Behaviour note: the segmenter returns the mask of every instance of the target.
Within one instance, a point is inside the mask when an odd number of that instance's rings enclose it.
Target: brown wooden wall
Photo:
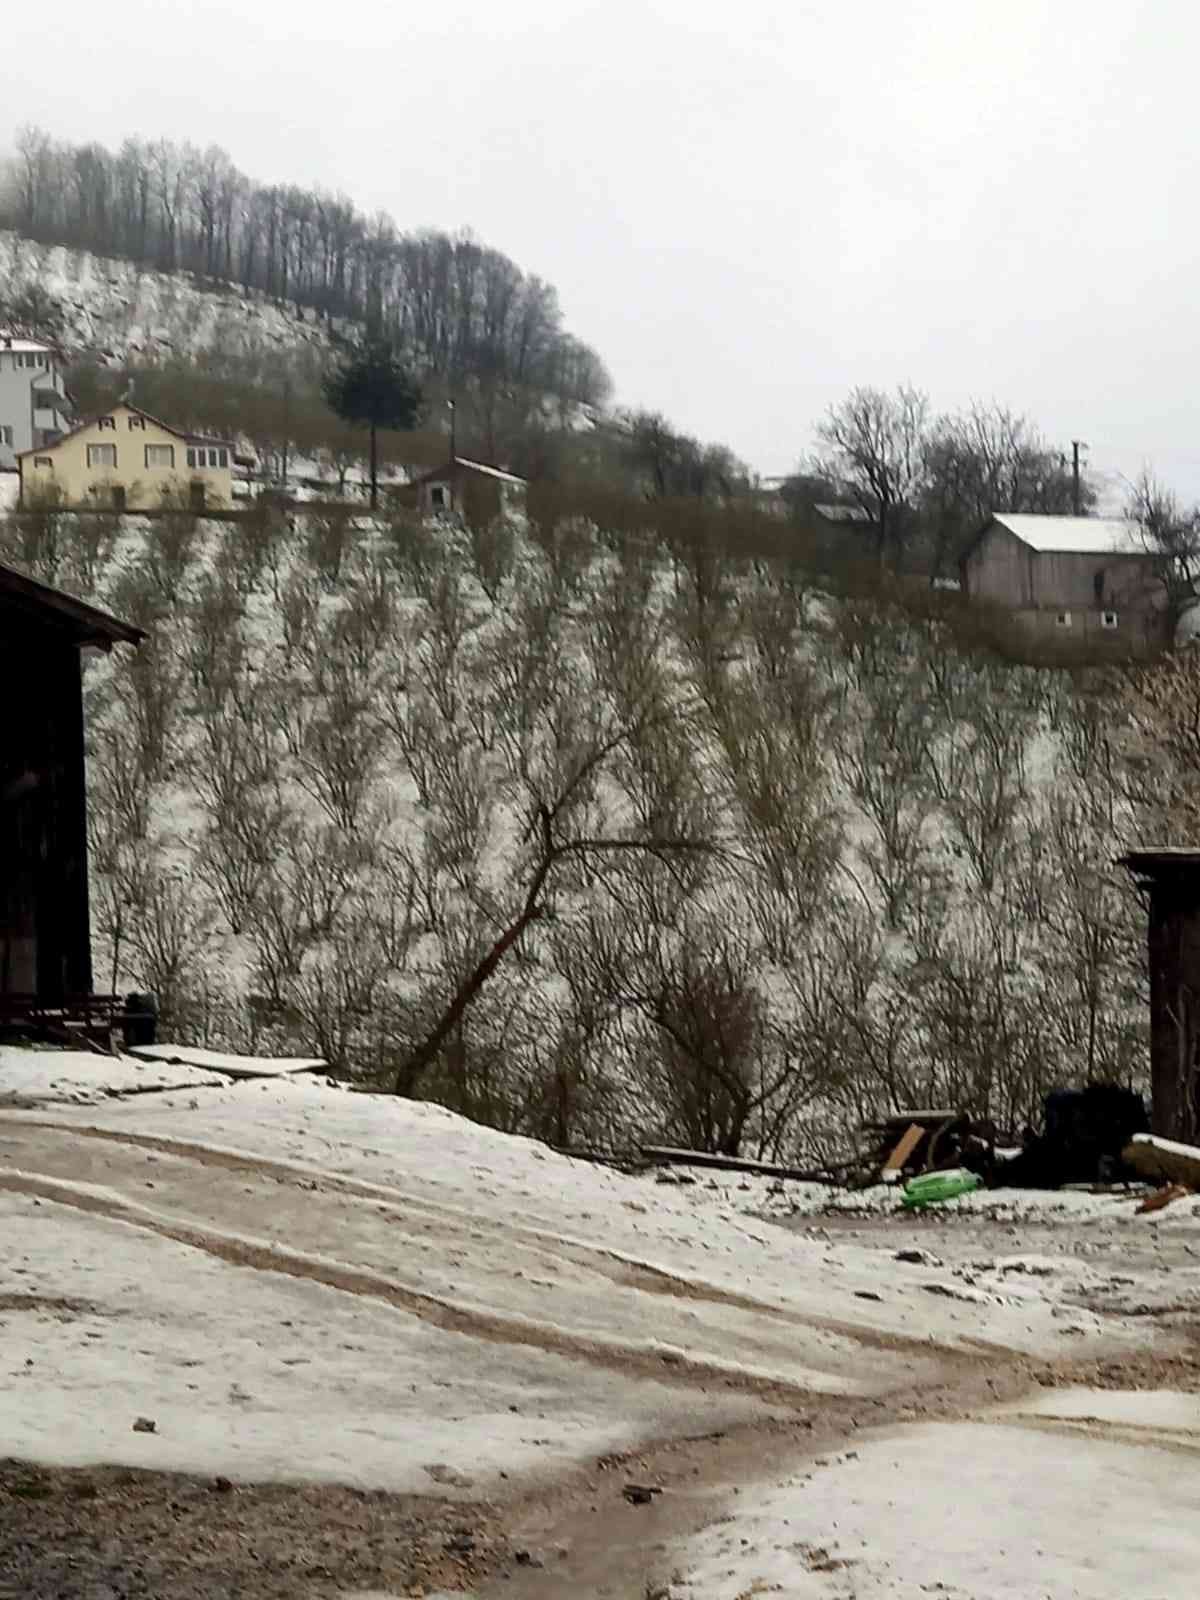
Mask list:
[[[1165,599],[1161,585],[1156,582],[1152,560],[1144,556],[1073,552],[1036,552],[1004,527],[995,524],[987,531],[964,562],[968,598],[1018,611],[1115,612],[1143,616],[1162,611]]]
[[[15,620],[0,609],[0,994],[32,994],[45,1003],[91,991],[82,697],[78,646],[62,640],[55,631]]]
[[[1036,603],[1033,570],[1034,552],[1007,529],[993,525],[978,542],[964,563],[967,595],[971,600],[979,600],[1014,609],[1032,608]]]
[[[1150,897],[1149,954],[1151,997],[1152,1124],[1155,1134],[1192,1144],[1200,1142],[1200,874],[1191,871],[1165,875],[1153,884]]]

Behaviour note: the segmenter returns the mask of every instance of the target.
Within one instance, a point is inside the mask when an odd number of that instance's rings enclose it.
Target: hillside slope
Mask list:
[[[111,366],[181,357],[189,358],[214,349],[242,359],[265,353],[327,349],[327,326],[313,313],[279,304],[256,292],[221,291],[186,272],[166,273],[143,270],[128,260],[105,258],[59,246],[46,246],[0,229],[0,302],[32,287],[61,304],[67,318],[63,338],[73,356],[86,355]]]
[[[3,533],[10,556],[142,623],[153,642],[88,668],[95,969],[100,987],[156,992],[176,1040],[329,1059],[349,1074],[441,1101],[483,1122],[565,1144],[663,1142],[781,1156],[840,1153],[847,1125],[897,1104],[965,1105],[1013,1130],[1037,1115],[1045,1088],[1092,1075],[1136,1079],[1145,1068],[1140,908],[1113,859],[1130,824],[1105,704],[1066,679],[966,656],[938,621],[820,596],[802,574],[563,523],[552,536],[504,524],[483,530],[366,520],[337,509],[289,519],[264,508],[245,522],[17,516]]]

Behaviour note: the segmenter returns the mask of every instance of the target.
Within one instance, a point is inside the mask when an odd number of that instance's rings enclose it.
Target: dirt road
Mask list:
[[[485,1211],[426,1187],[388,1188],[340,1156],[319,1167],[195,1142],[180,1118],[150,1134],[138,1128],[28,1116],[0,1117],[0,1223],[18,1247],[0,1274],[0,1345],[13,1456],[0,1470],[0,1596],[34,1600],[321,1600],[339,1594],[595,1595],[628,1600],[669,1592],[682,1540],[809,1461],[827,1460],[896,1429],[972,1417],[1051,1386],[1200,1389],[1200,1364],[1191,1333],[1200,1300],[1190,1239],[1028,1230],[1017,1240],[1004,1224],[828,1219],[803,1223],[805,1271],[817,1260],[830,1277],[829,1308],[670,1271],[526,1211]],[[911,1295],[892,1264],[899,1249],[939,1258],[937,1274],[914,1262]],[[650,1185],[618,1191],[625,1208],[654,1210]],[[887,1320],[885,1299],[903,1292],[913,1310]],[[662,1491],[636,1505],[624,1493],[631,1483]],[[862,1298],[862,1323],[847,1316],[848,1295]],[[156,1422],[148,1436],[131,1429],[142,1412]],[[1010,1263],[1015,1244],[1042,1262]],[[1045,1349],[1045,1328],[1062,1332],[1059,1349]]]

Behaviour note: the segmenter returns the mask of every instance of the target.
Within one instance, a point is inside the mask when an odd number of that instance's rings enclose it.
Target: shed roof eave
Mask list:
[[[0,602],[6,601],[16,610],[34,621],[59,626],[75,645],[110,650],[113,643],[127,643],[137,646],[147,637],[145,630],[125,622],[62,591],[40,582],[10,567],[0,564]]]

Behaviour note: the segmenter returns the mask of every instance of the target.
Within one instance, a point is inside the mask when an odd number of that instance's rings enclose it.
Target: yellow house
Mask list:
[[[177,494],[197,506],[228,506],[232,500],[233,443],[181,432],[123,401],[109,412],[81,424],[51,444],[22,452],[18,456],[23,504],[43,490],[53,492],[63,505],[108,504],[120,509],[154,507]]]

